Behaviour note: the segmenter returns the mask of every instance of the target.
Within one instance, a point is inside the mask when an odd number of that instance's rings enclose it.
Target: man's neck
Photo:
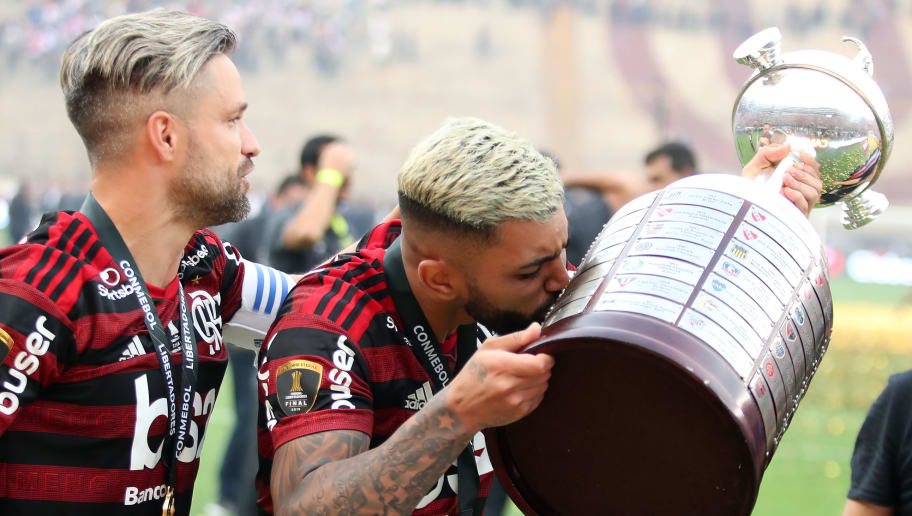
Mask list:
[[[184,248],[192,236],[194,229],[183,223],[178,222],[162,200],[164,196],[159,192],[147,190],[138,185],[124,189],[124,183],[112,178],[100,178],[97,173],[91,189],[93,195],[114,224],[130,252],[135,263],[147,284],[166,287],[176,276]]]

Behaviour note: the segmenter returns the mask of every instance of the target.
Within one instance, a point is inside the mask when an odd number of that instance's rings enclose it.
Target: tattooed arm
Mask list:
[[[293,440],[276,449],[271,475],[271,488],[275,514],[342,515],[367,514],[411,514],[418,503],[455,459],[476,432],[486,427],[506,424],[521,418],[537,407],[543,396],[554,360],[548,355],[527,355],[514,353],[538,337],[540,328],[534,325],[524,331],[490,339],[479,349],[449,386],[433,397],[428,404],[397,429],[383,445],[368,451],[370,437],[359,431],[336,430],[313,434]]]

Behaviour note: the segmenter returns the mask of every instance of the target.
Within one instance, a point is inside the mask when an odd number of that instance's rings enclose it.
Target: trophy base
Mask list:
[[[847,199],[840,202],[843,212],[842,221],[844,227],[849,230],[861,227],[871,222],[882,215],[884,211],[888,208],[889,202],[884,194],[868,190],[858,195]]]
[[[556,362],[544,400],[532,414],[513,424],[485,431],[489,450],[501,483],[525,514],[554,515],[601,514],[748,515],[754,504],[765,464],[763,423],[740,378],[726,362],[688,335],[656,320],[634,314],[592,313],[574,317],[549,328],[549,334],[527,351],[553,354]]]

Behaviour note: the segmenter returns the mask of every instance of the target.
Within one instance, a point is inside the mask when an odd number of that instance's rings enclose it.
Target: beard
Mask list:
[[[189,146],[187,160],[179,175],[169,186],[169,195],[175,202],[177,215],[184,220],[189,221],[195,229],[243,220],[250,211],[250,204],[243,186],[242,177],[253,168],[253,161],[247,156],[234,170],[228,169],[222,174],[212,174],[206,167],[206,160],[191,141]]]
[[[530,314],[524,314],[518,311],[501,309],[494,306],[486,296],[477,288],[470,286],[469,297],[465,309],[468,314],[487,328],[501,335],[522,330],[529,326],[532,322],[542,322],[551,306],[557,298],[557,294],[550,300],[538,308]]]

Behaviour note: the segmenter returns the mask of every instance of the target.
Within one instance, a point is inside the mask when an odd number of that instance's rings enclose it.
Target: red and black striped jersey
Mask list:
[[[143,312],[124,274],[103,246],[90,222],[80,213],[49,213],[24,243],[0,250],[0,481],[0,514],[160,514],[167,478],[162,459],[167,422],[166,388],[143,317]],[[170,333],[174,366],[180,365],[178,280],[184,287],[196,338],[199,369],[190,430],[193,441],[179,456],[176,513],[188,514],[205,431],[226,366],[227,354],[222,341],[222,327],[241,306],[244,263],[232,247],[207,230],[197,231],[186,246],[177,278],[164,287],[148,286],[161,321]]]
[[[401,229],[398,220],[377,227],[362,240],[356,253],[337,256],[331,263],[304,276],[285,300],[260,352],[260,408],[258,433],[260,462],[257,484],[261,512],[273,513],[269,482],[273,453],[285,443],[310,434],[330,430],[357,430],[371,436],[371,449],[379,446],[402,424],[425,405],[432,395],[431,378],[407,344],[403,323],[390,295],[383,266],[386,249],[399,236]],[[457,511],[457,469],[455,461],[418,505],[414,515],[451,514]],[[479,432],[473,442],[481,482],[479,497],[487,496],[493,476],[483,437]],[[446,358],[455,365],[456,333],[440,346]],[[479,342],[486,336],[479,327]]]

